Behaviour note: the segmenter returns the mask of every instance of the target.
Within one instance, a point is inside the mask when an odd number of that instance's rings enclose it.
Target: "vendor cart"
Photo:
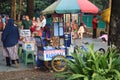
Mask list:
[[[43,66],[43,65],[49,69],[53,69],[54,71],[59,72],[65,70],[65,66],[67,65],[61,65],[65,62],[62,62],[62,59],[65,58],[65,54],[66,56],[65,52],[65,48],[61,47],[62,48],[57,48],[50,46],[43,46],[42,41],[42,39],[38,36],[35,37],[35,38],[37,45],[37,52],[36,59],[37,65],[38,67]],[[60,56],[61,58],[54,59],[54,57],[57,57],[55,56]],[[44,64],[41,64],[42,63]]]
[[[48,28],[45,28],[49,31],[51,31],[47,29],[50,29],[52,30],[51,38],[50,36],[49,39],[47,38],[46,37],[47,34],[44,32],[42,32],[42,37],[38,37],[38,36],[36,37],[37,49],[37,60],[38,62],[42,62],[45,63],[41,65],[45,65],[47,68],[51,69],[51,67],[54,71],[58,72],[62,72],[61,71],[65,70],[66,65],[63,64],[65,64],[65,60],[64,59],[66,56],[66,48],[65,46],[69,44],[70,46],[70,43],[66,40],[63,39],[65,39],[64,32],[63,16],[64,15],[59,15],[55,14],[57,15],[52,15],[53,19],[53,23],[52,23],[53,25],[49,28],[46,26]],[[58,57],[54,59],[54,57],[56,57],[57,55]],[[70,40],[69,38],[68,40]],[[65,43],[66,45],[64,45]]]

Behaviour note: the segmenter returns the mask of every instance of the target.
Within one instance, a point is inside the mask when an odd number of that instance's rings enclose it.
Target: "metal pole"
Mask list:
[[[71,39],[71,44],[73,44],[72,35],[71,31],[72,33],[72,14],[70,14],[70,20],[71,32],[70,31]]]

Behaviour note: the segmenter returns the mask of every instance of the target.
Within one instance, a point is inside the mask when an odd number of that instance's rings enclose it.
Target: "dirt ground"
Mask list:
[[[55,80],[54,75],[54,73],[49,71],[45,71],[38,69],[34,69],[30,70],[16,71],[4,72],[0,72],[0,80]]]

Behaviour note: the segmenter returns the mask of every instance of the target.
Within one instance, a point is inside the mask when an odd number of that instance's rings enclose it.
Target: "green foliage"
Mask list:
[[[0,0],[0,13],[10,13],[11,8],[10,7],[10,1],[9,0],[5,0],[4,2],[4,0]]]
[[[37,10],[35,9],[41,10],[45,9],[47,7],[55,1],[57,0],[34,0],[34,6],[35,4],[34,9]],[[0,0],[0,10],[1,12],[0,13],[5,13],[6,14],[10,13],[11,9],[11,4],[10,6],[11,1],[10,3],[11,0]],[[26,13],[27,3],[26,1],[28,0],[23,0],[23,7],[22,14],[25,14]],[[16,10],[18,14],[19,4],[19,0],[17,0],[17,4],[16,2],[17,6],[16,5],[17,9],[18,10]]]
[[[94,46],[93,44],[89,46],[89,48],[88,52],[83,51],[81,48],[79,48],[74,52],[76,53],[72,53],[72,58],[73,56],[74,60],[70,60],[66,59],[68,67],[68,70],[67,71],[55,74],[56,77],[62,77],[66,80],[120,80],[120,56],[115,49],[111,48],[107,52],[103,54],[98,51],[95,52],[94,50]]]
[[[35,9],[38,9],[43,10],[50,5],[55,1],[57,0],[36,0],[34,1],[35,5]]]
[[[90,0],[91,2],[100,8],[100,10],[104,10],[104,9],[108,8],[109,4],[108,6],[109,2],[109,0]]]

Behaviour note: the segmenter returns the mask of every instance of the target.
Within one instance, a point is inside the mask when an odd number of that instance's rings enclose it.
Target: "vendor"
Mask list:
[[[78,28],[78,24],[76,23],[76,19],[72,24],[72,33],[73,39],[75,39],[79,36],[77,34]]]

